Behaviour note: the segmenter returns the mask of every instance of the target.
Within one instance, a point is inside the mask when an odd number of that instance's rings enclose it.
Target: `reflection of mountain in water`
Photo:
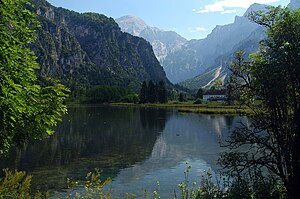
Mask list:
[[[154,146],[151,157],[147,161],[151,159],[155,160],[164,161],[163,165],[174,166],[178,163],[187,159],[204,159],[209,165],[215,166],[218,153],[221,152],[220,141],[226,138],[230,129],[242,118],[229,116],[218,116],[196,115],[192,114],[186,115],[181,115],[177,114],[170,118],[167,123],[164,131]],[[228,119],[232,122],[230,126],[228,124]]]
[[[173,114],[167,122],[164,130],[157,140],[154,146],[150,157],[145,161],[141,163],[138,163],[129,168],[123,169],[115,179],[112,185],[115,190],[132,191],[128,186],[132,184],[142,190],[147,187],[154,187],[156,180],[169,182],[161,186],[167,189],[165,186],[169,186],[168,184],[176,184],[183,180],[184,162],[187,161],[195,167],[194,175],[196,175],[204,169],[211,168],[215,171],[219,168],[216,164],[221,149],[219,142],[227,137],[230,130],[236,126],[241,121],[247,121],[247,118],[228,116],[214,116],[187,114],[185,115],[178,114]],[[170,187],[170,194],[175,188]],[[182,170],[178,171],[179,167]]]
[[[62,185],[67,177],[83,178],[87,172],[97,168],[104,168],[104,175],[115,176],[121,168],[124,168],[146,159],[151,155],[152,149],[159,134],[163,131],[167,119],[166,110],[151,109],[150,110],[131,108],[99,107],[78,107],[69,109],[69,114],[65,116],[62,123],[57,127],[56,132],[51,138],[25,146],[23,149],[13,150],[7,159],[1,160],[0,167],[10,167],[28,171],[34,174],[35,179],[41,184],[45,184],[48,188],[57,188],[58,184]]]

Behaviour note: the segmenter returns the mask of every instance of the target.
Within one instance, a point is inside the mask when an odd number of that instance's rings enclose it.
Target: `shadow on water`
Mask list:
[[[120,169],[128,167],[138,162],[142,162],[150,156],[155,142],[160,134],[163,130],[168,116],[166,110],[156,109],[152,109],[148,110],[135,108],[120,108],[105,106],[80,106],[78,107],[70,108],[67,115],[63,118],[63,122],[56,127],[54,135],[47,139],[29,144],[20,149],[13,149],[7,159],[1,159],[0,167],[3,168],[7,167],[15,169],[27,171],[33,175],[33,185],[43,190],[50,189],[59,189],[65,186],[66,178],[71,177],[77,179],[84,179],[85,175],[96,168],[103,169],[103,177],[113,177],[117,175]]]

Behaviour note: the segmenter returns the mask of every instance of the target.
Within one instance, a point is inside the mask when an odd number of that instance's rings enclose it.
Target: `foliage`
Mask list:
[[[194,103],[195,104],[202,104],[202,100],[201,99],[197,99]]]
[[[58,82],[46,77],[41,77],[43,84],[41,87],[34,71],[39,68],[33,53],[27,46],[34,42],[36,37],[34,29],[38,26],[35,15],[26,9],[24,5],[29,6],[29,3],[25,0],[18,0],[14,1],[8,0],[1,0],[0,15],[0,72],[0,119],[0,155],[7,154],[10,147],[16,143],[19,144],[31,139],[39,139],[49,136],[54,132],[50,129],[60,120],[61,115],[66,112],[66,106],[62,104],[66,96],[67,89]]]
[[[112,193],[110,189],[106,194],[102,189],[113,181],[109,178],[104,181],[100,180],[101,172],[97,169],[96,168],[94,172],[89,172],[86,176],[86,178],[84,182],[74,181],[70,179],[68,179],[69,188],[70,190],[68,196],[67,196],[63,198],[69,199],[73,198],[78,199],[91,198],[108,199],[112,198]],[[74,189],[84,186],[83,187],[86,193],[82,194],[81,194],[75,191]],[[62,198],[59,195],[58,198]]]
[[[140,103],[146,103],[147,101],[147,89],[148,89],[146,81],[143,81],[140,92]]]
[[[213,179],[212,171],[209,169],[208,171],[204,171],[201,176],[201,180],[199,185],[195,182],[191,183],[189,180],[189,173],[192,168],[186,163],[187,168],[184,172],[185,180],[179,184],[180,192],[179,197],[177,197],[176,192],[174,198],[189,199],[199,199],[222,198],[242,198],[246,199],[259,198],[279,198],[277,199],[285,198],[285,190],[283,185],[277,179],[272,176],[263,176],[262,172],[258,170],[246,176],[246,179],[244,176],[238,175],[231,177],[222,177],[222,175],[217,176]]]
[[[226,102],[228,106],[229,104],[229,106],[234,104],[234,101],[239,101],[240,99],[240,94],[239,94],[240,92],[233,87],[235,86],[231,84],[233,83],[228,82],[226,85]]]
[[[228,198],[250,198],[248,199],[255,198],[277,198],[279,199],[286,198],[286,191],[283,185],[279,179],[273,176],[268,176],[263,172],[259,169],[255,169],[255,170],[248,171],[248,173],[240,173],[231,178],[227,195]]]
[[[284,9],[277,7],[264,12],[251,13],[250,17],[253,21],[266,27],[267,29],[267,38],[261,42],[261,48],[259,52],[250,56],[249,60],[245,61],[242,52],[236,53],[236,62],[232,64],[232,82],[235,87],[240,90],[243,102],[253,109],[255,113],[252,119],[251,127],[245,126],[238,128],[233,132],[227,145],[230,151],[223,154],[221,161],[225,167],[234,175],[234,171],[241,173],[248,170],[264,169],[281,180],[287,191],[287,198],[297,198],[300,194],[299,183],[300,185],[300,85],[300,20],[300,11],[292,11],[286,8]],[[253,105],[253,101],[258,97],[262,102],[259,107]],[[241,145],[249,149],[249,150],[237,152]]]
[[[0,198],[21,198],[28,199],[32,198],[36,199],[43,198],[47,198],[49,197],[49,193],[43,194],[39,192],[34,195],[30,194],[31,178],[33,177],[29,176],[26,176],[26,173],[21,171],[14,171],[14,172],[7,169],[3,169],[4,175],[4,177],[0,179]]]
[[[261,172],[258,171],[247,176],[247,178],[240,175],[230,178],[221,177],[221,175],[214,178],[211,170],[205,171],[202,173],[199,186],[196,182],[190,182],[189,176],[192,168],[186,162],[186,169],[184,172],[184,180],[178,184],[179,192],[174,191],[174,199],[180,198],[183,199],[198,199],[221,198],[272,198],[277,199],[285,198],[285,190],[283,185],[275,178],[271,176],[263,176]],[[54,193],[53,198],[66,199],[75,198],[77,199],[92,198],[106,199],[113,198],[113,192],[106,187],[113,181],[109,178],[103,181],[101,179],[101,172],[97,169],[94,170],[96,171],[88,173],[84,181],[81,182],[67,179],[68,185],[68,192]],[[31,176],[26,176],[26,173],[17,171],[13,172],[6,169],[4,171],[4,177],[0,181],[0,198],[24,198],[28,199],[32,198],[36,199],[45,198],[50,198],[50,194],[37,192],[36,194],[32,194],[30,189],[31,181]],[[144,191],[143,198],[146,199],[150,198],[156,199],[161,198],[160,193],[162,189],[158,180],[157,182],[157,186],[153,193],[152,197],[149,197],[147,190]],[[125,193],[123,198],[128,199],[137,198],[137,195],[133,194]]]
[[[120,101],[126,103],[138,103],[139,99],[138,95],[136,94],[131,94],[133,93],[129,94],[121,98]]]
[[[153,103],[158,101],[157,88],[153,81],[151,79],[148,84],[147,94],[147,98],[148,102]]]
[[[214,81],[213,84],[216,89],[221,89],[221,88],[223,85],[222,81],[218,79]]]
[[[163,103],[167,103],[167,90],[165,84],[165,82],[161,80],[158,84],[157,87],[158,102]]]
[[[146,81],[143,82],[142,85],[140,92],[140,103],[157,103],[155,102],[163,103],[167,103],[167,90],[165,84],[166,83],[162,80],[158,82],[160,83],[154,83],[151,79],[147,85]]]
[[[123,98],[125,101],[125,97],[131,97],[127,95],[129,95],[130,94],[128,90],[122,87],[112,86],[95,86],[87,91],[86,95],[86,99],[83,101],[86,103],[105,103],[121,101],[122,101]],[[132,96],[131,95],[133,101],[134,96]]]
[[[196,94],[196,98],[199,99],[203,99],[204,90],[201,88],[199,88]]]
[[[183,102],[186,101],[186,97],[184,93],[180,93],[179,96],[178,100],[179,102]]]

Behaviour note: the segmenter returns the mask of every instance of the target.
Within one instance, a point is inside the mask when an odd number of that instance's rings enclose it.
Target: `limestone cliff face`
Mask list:
[[[141,81],[148,80],[163,80],[168,81],[162,67],[161,67],[154,54],[151,45],[143,39],[131,35],[127,33],[123,33],[113,19],[100,14],[92,13],[85,13],[81,14],[61,8],[56,8],[43,0],[31,0],[35,4],[34,11],[37,13],[38,19],[41,23],[41,28],[37,29],[38,37],[35,45],[32,47],[38,57],[38,61],[41,66],[40,73],[55,76],[71,87],[83,87],[93,85],[114,85],[125,86],[133,89],[137,89]]]
[[[153,48],[155,54],[160,63],[164,63],[163,62],[167,55],[175,51],[180,49],[187,41],[187,40],[176,33],[177,32],[171,31],[165,31],[155,27],[151,27],[148,25],[141,19],[135,16],[123,16],[123,17],[116,19],[116,21],[121,28],[122,31],[129,33],[135,36],[141,37],[149,41]]]

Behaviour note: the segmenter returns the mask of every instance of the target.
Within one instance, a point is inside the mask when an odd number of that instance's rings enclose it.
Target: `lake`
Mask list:
[[[165,109],[130,107],[92,106],[78,106],[69,108],[68,114],[64,116],[63,121],[55,128],[56,133],[50,138],[28,144],[21,148],[12,150],[8,157],[1,160],[0,165],[1,169],[7,167],[26,171],[33,175],[33,187],[43,190],[60,190],[66,187],[66,179],[70,178],[78,180],[83,180],[88,172],[92,171],[96,168],[103,170],[102,178],[112,177],[113,181],[108,187],[112,189],[115,198],[121,198],[126,193],[133,193],[142,196],[146,188],[150,195],[157,187],[157,180],[160,185],[160,193],[162,198],[171,198],[174,190],[178,192],[178,184],[184,180],[184,172],[186,168],[186,161],[192,168],[190,175],[190,181],[199,181],[204,170],[211,170],[216,174],[219,168],[217,164],[218,154],[225,149],[220,147],[220,141],[224,141],[239,122],[247,122],[247,117],[231,116],[219,116],[188,114],[182,114],[173,109]]]

